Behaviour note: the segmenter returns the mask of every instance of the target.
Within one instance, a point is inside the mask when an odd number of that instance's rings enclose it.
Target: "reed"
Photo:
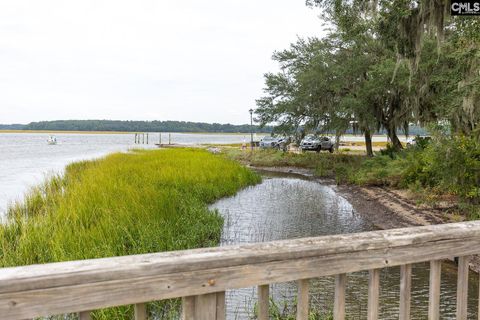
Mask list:
[[[260,177],[248,169],[222,157],[211,154],[203,150],[183,149],[147,150],[113,154],[101,159],[73,163],[67,166],[64,174],[53,176],[26,194],[24,200],[9,207],[5,222],[0,225],[0,266],[4,267],[60,261],[127,255],[212,246],[218,244],[223,222],[218,213],[208,209],[208,205],[219,198],[235,194],[239,189],[260,182]],[[112,318],[112,312],[97,312],[97,318]],[[114,318],[130,311],[123,309],[115,313]]]
[[[364,155],[336,153],[331,154],[326,152],[319,153],[313,152],[305,152],[300,154],[284,152],[270,149],[262,150],[255,150],[253,153],[248,150],[230,149],[224,148],[223,150],[226,158],[232,159],[241,163],[257,167],[292,167],[312,169],[316,176],[323,177],[334,178],[339,183],[348,182],[350,174],[360,168],[363,162],[368,158]]]

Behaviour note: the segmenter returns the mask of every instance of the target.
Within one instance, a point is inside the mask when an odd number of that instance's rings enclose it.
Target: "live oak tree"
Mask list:
[[[273,58],[280,66],[280,73],[266,73],[265,78],[265,95],[257,100],[257,108],[256,113],[261,124],[276,123],[280,129],[298,133],[302,130],[298,136],[299,140],[306,130],[316,130],[323,124],[329,123],[331,116],[329,112],[334,94],[328,80],[331,76],[331,70],[329,66],[330,47],[328,41],[323,41],[316,39],[300,40],[292,45],[289,49],[274,53]]]
[[[396,133],[401,128],[407,132],[410,123],[424,124],[446,122],[451,123],[452,133],[480,136],[480,99],[478,94],[480,87],[480,56],[479,52],[480,24],[478,19],[450,18],[447,12],[446,0],[411,1],[407,0],[371,1],[311,0],[306,4],[320,6],[323,11],[323,17],[331,26],[333,31],[324,39],[300,39],[287,50],[275,53],[274,57],[280,64],[282,72],[266,75],[265,96],[259,99],[257,113],[262,124],[274,123],[284,130],[335,130],[340,135],[348,128],[364,133],[368,154],[372,155],[371,134],[374,130],[385,129],[395,150],[403,147]]]
[[[411,101],[418,121],[422,123],[442,119],[451,123],[452,132],[478,136],[478,126],[480,114],[480,98],[478,94],[480,70],[480,19],[474,17],[450,16],[450,0],[355,0],[351,1],[333,0],[307,0],[307,5],[321,7],[324,12],[323,17],[348,37],[355,38],[365,30],[369,30],[383,46],[396,52],[397,67],[406,63],[410,70],[410,81],[416,97]],[[422,61],[426,59],[430,68],[435,69],[434,73],[420,72]],[[439,106],[427,103],[433,96]],[[441,94],[438,92],[440,79],[444,82]],[[393,77],[397,76],[395,71]]]

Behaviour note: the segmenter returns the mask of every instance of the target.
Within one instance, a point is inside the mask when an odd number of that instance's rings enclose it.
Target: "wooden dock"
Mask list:
[[[91,310],[130,304],[135,305],[135,319],[146,320],[145,302],[181,297],[183,301],[183,319],[208,320],[225,320],[225,290],[230,289],[258,286],[259,320],[268,320],[269,298],[269,284],[297,280],[298,288],[297,320],[308,319],[308,302],[309,279],[335,275],[334,319],[345,319],[345,289],[348,282],[348,273],[369,270],[368,294],[368,320],[378,319],[379,309],[380,268],[401,266],[399,319],[410,319],[411,283],[411,264],[427,261],[431,264],[428,319],[439,319],[441,260],[458,256],[457,319],[467,320],[468,266],[469,256],[480,252],[480,221],[469,222],[309,238],[171,252],[47,264],[0,269],[0,319],[30,319],[37,317],[76,312],[80,313],[80,319],[89,319]]]

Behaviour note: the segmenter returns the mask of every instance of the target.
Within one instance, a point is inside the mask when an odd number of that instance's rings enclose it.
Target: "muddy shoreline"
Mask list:
[[[390,229],[458,222],[460,221],[454,219],[443,210],[418,205],[412,200],[407,195],[405,191],[378,187],[365,187],[354,185],[337,185],[334,179],[322,178],[315,177],[312,170],[303,168],[289,167],[252,167],[250,168],[260,171],[292,174],[308,178],[333,187],[339,194],[350,202],[356,212],[366,218],[379,229]],[[471,269],[480,274],[480,256],[474,256],[470,264]]]

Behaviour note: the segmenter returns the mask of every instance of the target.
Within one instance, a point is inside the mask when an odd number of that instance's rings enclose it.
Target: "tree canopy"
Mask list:
[[[411,124],[428,125],[434,123],[449,123],[452,133],[473,134],[478,133],[480,100],[478,95],[480,82],[480,20],[467,17],[449,17],[449,4],[444,0],[380,0],[376,1],[358,0],[345,1],[335,0],[308,0],[307,5],[320,7],[323,13],[322,17],[332,27],[325,38],[299,39],[286,50],[275,52],[272,57],[280,66],[280,72],[266,74],[264,95],[258,99],[256,113],[261,124],[275,124],[276,130],[293,132],[334,130],[340,135],[349,129],[365,134],[367,153],[372,156],[371,141],[372,132],[385,129],[394,148],[403,148],[396,134],[400,130],[407,132]]]

